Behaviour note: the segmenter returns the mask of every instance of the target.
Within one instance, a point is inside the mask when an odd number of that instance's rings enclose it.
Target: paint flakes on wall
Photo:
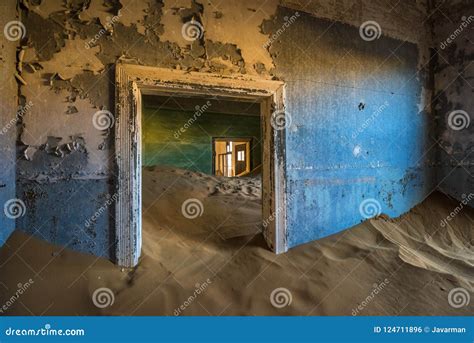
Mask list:
[[[149,1],[124,0],[119,0],[122,6],[119,11],[118,16],[121,23],[126,26],[129,27],[135,26],[137,30],[140,34],[145,35],[146,30],[145,25],[144,18],[149,6]]]
[[[101,151],[98,147],[104,140],[102,131],[95,129],[92,118],[98,109],[92,105],[88,99],[75,98],[73,103],[69,103],[67,99],[71,94],[68,90],[50,88],[49,84],[42,79],[40,73],[25,73],[29,85],[22,90],[23,95],[32,102],[33,106],[23,117],[22,124],[24,128],[19,139],[25,147],[39,147],[48,141],[49,152],[53,153],[51,149],[56,145],[47,137],[58,137],[62,139],[66,137],[82,137],[80,142],[76,139],[66,139],[62,148],[53,154],[58,157],[64,157],[69,150],[74,150],[78,145],[86,147],[87,141],[87,150],[91,152],[88,158],[88,163],[82,166],[82,171],[94,175],[108,170],[108,151]],[[75,113],[68,115],[67,113],[72,105],[75,109]],[[36,159],[39,154],[28,154],[29,159]],[[23,165],[24,170],[28,175],[31,171]]]
[[[265,46],[268,36],[260,32],[259,27],[263,20],[269,18],[275,13],[277,6],[277,1],[268,1],[263,4],[257,5],[252,1],[230,2],[223,2],[219,3],[211,1],[201,3],[190,0],[182,0],[178,1],[164,0],[162,23],[164,30],[160,36],[161,40],[175,43],[185,50],[189,50],[191,55],[202,45],[209,60],[206,66],[211,71],[223,72],[227,71],[254,74],[261,74],[273,68],[273,62]],[[201,53],[193,57],[202,57]]]
[[[24,158],[29,161],[32,161],[34,156],[34,155],[38,149],[37,148],[32,146],[28,146],[25,150],[23,154]]]
[[[94,47],[87,49],[85,48],[87,41],[77,38],[72,40],[67,40],[64,47],[59,52],[55,54],[47,61],[41,62],[44,72],[55,73],[59,74],[64,80],[69,80],[84,71],[89,71],[95,74],[99,73],[104,69],[104,65],[102,63],[96,56],[100,51],[100,47]],[[33,63],[37,61],[29,61]]]
[[[163,3],[164,5],[162,10],[163,14],[161,19],[161,23],[163,26],[163,31],[159,38],[163,41],[173,42],[184,48],[191,44],[185,37],[182,33],[183,29],[183,19],[180,13],[187,9],[190,9],[193,3],[193,0],[164,0]]]
[[[79,12],[79,20],[86,22],[93,22],[97,17],[101,25],[106,28],[111,19],[112,14],[114,9],[111,5],[107,6],[105,0],[91,0],[89,4],[84,6],[82,11]]]
[[[45,0],[41,1],[29,0],[22,0],[21,2],[25,7],[41,16],[43,19],[48,19],[50,15],[60,12],[65,11],[66,9],[62,0]]]
[[[51,59],[55,53],[59,52],[65,44],[65,41],[68,37],[62,25],[54,20],[47,20],[34,12],[30,11],[24,16],[23,21],[25,25],[29,43],[35,50],[39,60],[43,61]]]
[[[221,2],[210,0],[204,3],[204,7],[203,24],[206,31],[206,39],[217,42],[235,45],[241,50],[242,57],[247,67],[246,70],[248,74],[257,74],[256,65],[262,72],[262,64],[266,70],[271,70],[274,66],[272,59],[265,46],[270,36],[261,33],[259,29],[262,22],[270,18],[277,12],[278,1],[272,0],[259,3],[251,0]],[[212,13],[217,10],[222,14],[222,18],[218,18]]]

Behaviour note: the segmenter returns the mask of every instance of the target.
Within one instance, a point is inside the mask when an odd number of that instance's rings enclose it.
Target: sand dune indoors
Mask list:
[[[35,282],[4,313],[11,315],[292,315],[469,315],[474,313],[474,304],[456,309],[448,304],[448,294],[453,288],[462,287],[472,292],[474,284],[473,222],[474,210],[466,208],[443,228],[440,223],[459,204],[439,194],[434,194],[406,215],[394,220],[381,218],[368,221],[336,235],[292,249],[287,254],[275,255],[267,249],[260,232],[261,214],[261,184],[258,177],[228,179],[168,168],[145,168],[143,178],[143,250],[139,266],[130,270],[122,270],[108,261],[54,246],[19,232],[15,233],[0,251],[0,303],[4,303],[16,292],[19,283],[23,284],[31,278]],[[111,306],[101,309],[92,303],[92,293],[101,286],[113,290],[115,300]],[[202,215],[194,219],[185,218],[181,211],[182,202],[189,198],[199,199],[203,205]],[[271,293],[279,287],[289,290],[286,307],[274,306],[270,300]]]

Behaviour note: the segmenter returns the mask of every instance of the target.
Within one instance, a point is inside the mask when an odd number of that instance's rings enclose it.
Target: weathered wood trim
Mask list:
[[[286,188],[286,128],[276,130],[272,125],[272,115],[277,112],[281,116],[285,115],[285,108],[284,104],[285,96],[285,86],[283,84],[272,93],[273,94],[262,102],[262,123],[264,139],[264,150],[262,174],[262,188],[263,221],[268,225],[264,227],[263,234],[268,245],[277,254],[286,252],[288,249],[287,243],[286,220],[287,207]]]
[[[270,170],[272,171],[272,188],[273,193],[271,197],[274,201],[273,213],[275,214],[275,224],[273,229],[275,233],[275,246],[274,251],[277,253],[283,253],[288,250],[286,225],[287,213],[286,170],[286,127],[276,131],[272,126],[272,135],[273,143],[270,149],[272,156],[271,161],[273,163]],[[270,113],[276,112],[287,117],[283,120],[289,120],[285,110],[285,86],[283,85],[273,94],[271,106],[275,109]]]
[[[162,95],[167,93],[180,94],[210,95],[232,99],[247,99],[260,101],[262,105],[262,123],[264,139],[263,170],[263,220],[269,223],[264,229],[264,236],[270,248],[277,253],[287,252],[286,235],[286,183],[285,130],[275,130],[271,124],[273,111],[284,111],[284,82],[258,79],[245,76],[223,76],[206,73],[190,72],[124,64],[118,63],[116,67],[116,112],[115,133],[117,177],[116,230],[116,263],[124,267],[134,267],[138,262],[141,249],[141,139],[141,94]]]
[[[126,70],[117,66],[116,71],[116,89],[115,152],[115,160],[117,168],[117,181],[116,185],[117,199],[115,206],[116,218],[115,222],[116,234],[116,261],[119,266],[130,267],[137,265],[141,247],[141,168],[136,167],[141,165],[140,132],[140,96],[138,86],[126,72]]]

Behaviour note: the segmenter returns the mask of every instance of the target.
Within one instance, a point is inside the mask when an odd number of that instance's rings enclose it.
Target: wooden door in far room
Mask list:
[[[235,167],[235,175],[237,176],[247,171],[247,162],[249,159],[247,155],[247,147],[248,143],[243,143],[245,144],[237,144],[235,147],[235,155],[234,153],[235,161],[234,163]]]
[[[218,137],[220,138],[213,138],[213,162],[214,166],[213,173],[215,175],[229,177],[244,176],[250,172],[251,164],[251,138]]]

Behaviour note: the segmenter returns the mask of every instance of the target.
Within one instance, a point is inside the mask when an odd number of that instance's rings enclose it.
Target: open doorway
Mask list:
[[[142,247],[142,213],[144,209],[142,201],[142,183],[147,179],[142,177],[142,167],[152,167],[157,160],[161,167],[179,168],[182,174],[194,172],[198,175],[211,174],[216,167],[213,151],[215,138],[225,138],[240,145],[232,159],[233,177],[221,176],[238,182],[254,171],[261,174],[260,226],[266,242],[270,249],[277,253],[286,252],[286,190],[285,124],[284,99],[284,86],[283,82],[257,79],[245,76],[227,77],[206,73],[188,72],[141,66],[118,64],[116,68],[116,115],[117,121],[115,126],[116,162],[118,172],[115,231],[117,239],[116,258],[118,264],[127,267],[136,266]],[[161,129],[165,129],[166,133],[152,135],[153,154],[146,153],[150,145],[146,143],[149,138],[147,131],[150,126],[142,119],[145,115],[143,104],[148,96],[160,102]],[[260,164],[247,164],[256,146],[260,142]],[[184,209],[189,198],[182,202],[170,203],[169,209],[175,211],[178,207]],[[175,111],[175,115],[166,117],[162,113],[165,109],[162,105],[179,107],[165,110]],[[244,132],[256,125],[248,125],[249,121],[257,121],[258,134]],[[204,112],[212,118],[207,126],[199,122]],[[221,124],[228,122],[227,116],[239,117],[225,130]],[[258,110],[258,114],[241,112],[241,107]],[[185,115],[172,130],[171,123],[181,116],[177,112]],[[161,223],[169,211],[163,211],[156,219]],[[193,202],[192,210],[202,215],[202,209]],[[231,195],[233,188],[225,186],[220,188]],[[206,132],[206,136],[192,134],[198,129]],[[177,178],[171,174],[168,183],[173,183]],[[188,180],[188,185],[193,188],[193,180]],[[182,100],[172,102],[173,97]],[[170,153],[169,146],[176,150]],[[163,143],[163,136],[169,140]],[[216,105],[211,110],[213,100]],[[251,138],[249,142],[241,138]],[[243,187],[243,193],[249,188]],[[229,109],[224,111],[219,106]],[[207,142],[201,137],[207,137]]]
[[[253,141],[251,137],[244,138],[222,137],[222,138],[213,138],[213,147],[214,167],[213,174],[217,176],[234,177],[241,177],[250,174],[253,166],[256,166],[256,172],[261,168],[261,162],[260,149],[256,149],[253,145]],[[256,145],[261,145],[259,140]]]
[[[262,202],[262,167],[251,173],[251,168],[262,164],[262,145],[261,108],[259,99],[228,99],[206,94],[160,94],[142,96],[141,146],[142,158],[142,216],[143,250],[148,251],[158,251],[164,247],[156,237],[165,237],[170,246],[195,246],[197,242],[201,247],[204,258],[211,249],[221,255],[227,254],[232,248],[232,242],[249,239],[262,233],[263,227]],[[174,254],[186,259],[189,250]]]

